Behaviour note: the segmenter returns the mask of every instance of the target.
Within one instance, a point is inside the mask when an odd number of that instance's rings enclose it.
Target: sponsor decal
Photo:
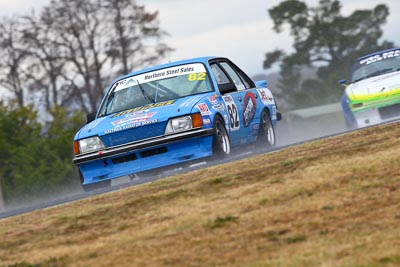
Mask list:
[[[229,122],[229,118],[227,114],[225,114],[227,113],[223,114],[224,120],[225,122]],[[226,124],[226,126],[227,126],[227,125]]]
[[[227,96],[223,96],[223,99],[225,103],[232,102],[233,102],[232,96],[228,95]]]
[[[360,60],[359,64],[362,65],[366,65],[387,59],[400,56],[400,50],[395,50],[393,51],[385,52],[381,54],[374,55],[362,60]]]
[[[244,90],[247,88],[242,84],[236,84],[237,90],[239,91]]]
[[[224,110],[224,105],[221,103],[217,103],[219,104],[215,104],[211,107],[215,110],[219,110],[218,111]]]
[[[256,109],[256,99],[254,94],[250,92],[247,92],[244,98],[243,114],[243,118],[244,126],[247,127],[249,126],[255,115]]]
[[[150,109],[152,108],[166,106],[171,105],[176,102],[174,101],[176,100],[170,100],[168,101],[167,101],[156,103],[149,104],[141,107],[138,107],[120,112],[117,113],[112,116],[112,118],[118,117],[124,115],[132,113],[139,111]]]
[[[199,63],[193,63],[161,69],[142,74],[137,75],[129,77],[116,83],[114,91],[118,91],[138,84],[143,84],[149,82],[155,81],[168,78],[182,75],[195,74],[197,73],[196,77],[197,81],[199,79],[205,78],[206,74],[206,70],[203,64]],[[194,77],[193,75],[190,77]]]
[[[145,80],[153,80],[156,78],[161,78],[173,76],[184,75],[184,74],[193,73],[195,69],[193,66],[187,65],[186,66],[180,67],[174,67],[159,71],[150,73],[149,74],[145,74],[144,77]]]
[[[271,92],[267,89],[259,89],[257,90],[261,99],[264,104],[272,104],[274,103],[273,99],[274,100]]]
[[[265,91],[261,90],[260,91],[259,90],[262,101],[267,101],[268,99],[266,95]]]
[[[260,123],[255,123],[252,128],[251,133],[251,135],[258,135],[260,126]]]
[[[110,134],[126,130],[143,126],[156,123],[159,121],[156,119],[152,119],[154,120],[148,121],[138,122],[130,124],[124,125],[120,125],[112,129],[107,130],[106,129],[105,134]]]
[[[218,102],[219,95],[218,94],[214,94],[214,95],[208,98],[208,100],[209,100],[211,104],[217,104]]]
[[[137,84],[137,82],[132,78],[131,77],[128,81],[123,84],[125,88],[133,86]]]
[[[205,103],[201,103],[195,106],[201,111],[199,112],[203,115],[208,115],[212,114],[212,113],[209,108],[207,104]]]
[[[211,125],[212,123],[210,116],[206,115],[207,116],[202,116],[203,124],[204,125]]]
[[[127,114],[125,118],[113,121],[112,124],[112,125],[116,126],[119,125],[123,125],[132,123],[141,122],[147,121],[157,113],[155,112],[146,113],[144,112],[136,112],[132,114]]]

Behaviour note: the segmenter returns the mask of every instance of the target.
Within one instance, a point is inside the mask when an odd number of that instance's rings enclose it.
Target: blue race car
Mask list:
[[[110,185],[111,179],[212,156],[228,156],[233,149],[251,143],[258,142],[258,146],[271,147],[275,145],[274,125],[281,119],[281,115],[277,110],[276,102],[270,90],[266,88],[266,81],[253,82],[245,73],[227,58],[213,57],[203,57],[166,64],[131,73],[116,80],[107,91],[96,114],[88,115],[88,124],[78,131],[74,139],[74,164],[78,166],[83,189],[88,190]]]

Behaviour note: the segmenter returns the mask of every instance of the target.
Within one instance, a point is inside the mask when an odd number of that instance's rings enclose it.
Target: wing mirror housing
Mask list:
[[[219,90],[222,95],[232,92],[235,92],[236,91],[236,87],[234,83],[227,83],[223,84],[219,84],[218,86]]]
[[[339,79],[338,83],[343,86],[347,86],[347,84],[346,80],[342,80],[344,79],[340,80]]]
[[[94,113],[90,113],[86,115],[86,122],[87,124],[95,120],[96,116],[96,112],[92,112]]]
[[[277,119],[275,120],[280,121],[282,120],[282,114],[279,112],[277,112]]]

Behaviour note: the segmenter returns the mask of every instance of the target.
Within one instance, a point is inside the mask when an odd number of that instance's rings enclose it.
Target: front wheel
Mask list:
[[[275,146],[276,142],[275,133],[273,125],[270,117],[268,111],[264,110],[261,115],[260,127],[259,132],[257,139],[257,143],[267,148],[271,148]]]
[[[219,157],[225,157],[229,155],[231,151],[231,145],[228,134],[223,121],[220,117],[216,117],[214,120],[214,124],[213,143],[213,155]]]

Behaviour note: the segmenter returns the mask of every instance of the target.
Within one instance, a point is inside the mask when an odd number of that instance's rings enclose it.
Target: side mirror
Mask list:
[[[337,82],[343,86],[347,86],[346,80],[340,80]]]
[[[92,112],[94,113],[90,113],[86,115],[86,120],[87,124],[95,120],[96,116],[96,112]]]
[[[223,95],[227,93],[234,92],[237,90],[235,84],[233,83],[227,83],[223,84],[219,84],[218,87],[221,94]]]
[[[277,121],[283,120],[282,119],[282,114],[279,112],[277,112]]]
[[[259,88],[266,88],[267,86],[267,81],[265,80],[258,80],[260,81],[255,81],[256,87]]]

